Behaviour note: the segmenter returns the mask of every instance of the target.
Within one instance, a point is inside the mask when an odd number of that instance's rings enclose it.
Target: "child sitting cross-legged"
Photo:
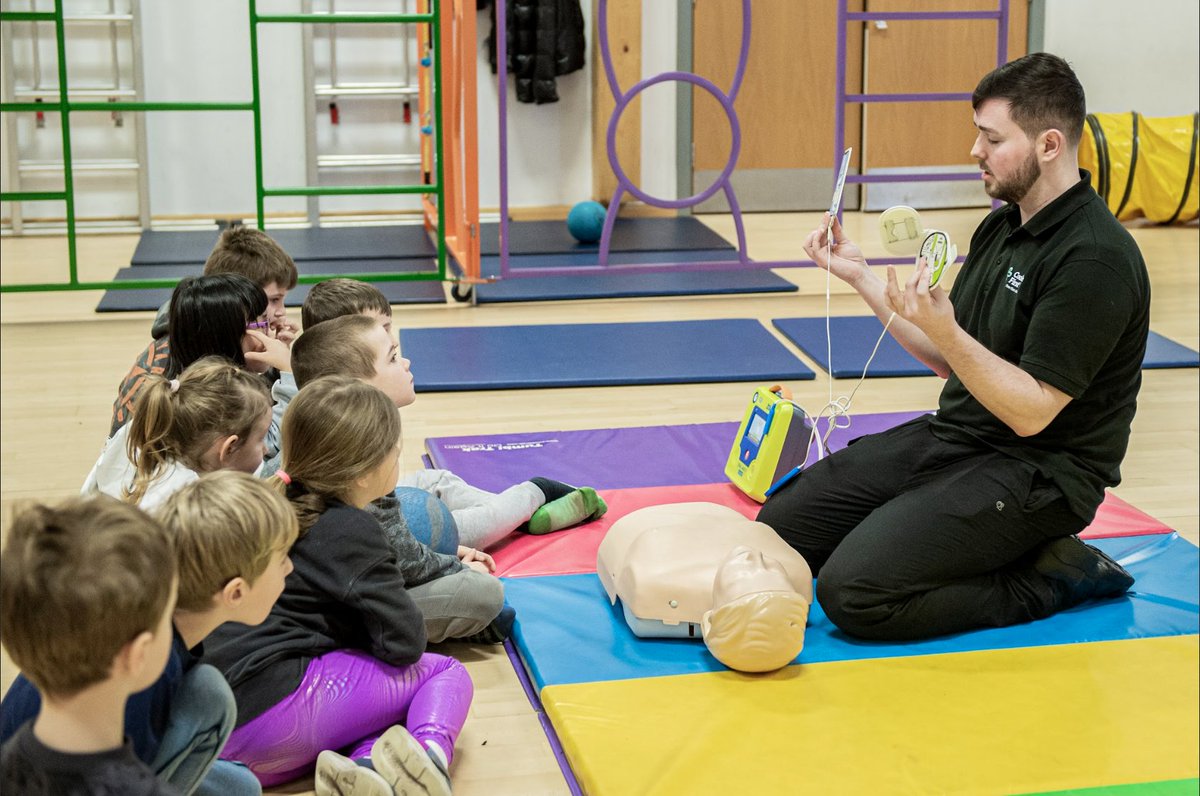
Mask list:
[[[262,622],[282,589],[291,565],[288,553],[299,529],[291,505],[260,479],[235,471],[225,470],[206,475],[174,492],[156,516],[174,545],[174,565],[178,572],[178,597],[172,619],[171,648],[165,669],[152,686],[131,696],[124,710],[124,735],[132,742],[134,754],[162,780],[183,792],[212,796],[257,796],[262,790],[256,778],[243,766],[217,758],[235,724],[236,708],[230,687],[216,668],[198,663],[203,641],[216,626],[230,621],[250,625]],[[2,732],[5,739],[38,714],[41,703],[36,688],[23,676],[19,676],[4,699]]]
[[[384,296],[370,284],[344,279],[332,279],[314,286],[302,306],[304,332],[293,347],[292,358],[293,375],[298,386],[325,375],[349,375],[381,388],[400,409],[412,404],[416,399],[409,360],[403,358],[391,330],[391,309]],[[553,532],[601,517],[608,510],[602,498],[590,487],[577,488],[549,478],[532,478],[496,494],[475,488],[447,469],[430,469],[407,473],[399,484],[431,492],[449,507],[458,531],[458,544],[485,551],[517,529],[534,534]],[[362,321],[363,317],[376,323],[375,331]]]
[[[126,742],[123,721],[129,697],[154,683],[164,669],[171,646],[171,615],[177,589],[171,540],[161,525],[135,508],[106,497],[72,499],[56,507],[33,506],[14,518],[0,563],[0,630],[6,650],[41,696],[41,710],[27,715],[0,749],[0,793],[29,796],[53,796],[70,793],[175,794],[180,792],[159,779]]]
[[[247,764],[266,787],[316,772],[316,793],[388,796],[399,793],[449,794],[449,766],[474,690],[464,666],[451,658],[427,653],[424,619],[405,588],[405,580],[381,526],[363,507],[395,488],[398,470],[401,421],[391,400],[376,388],[350,378],[328,377],[305,385],[289,406],[282,423],[282,467],[271,479],[296,508],[302,532],[291,553],[295,568],[265,623],[254,628],[228,624],[216,630],[206,646],[205,659],[226,673],[238,703],[238,722],[224,753]]]

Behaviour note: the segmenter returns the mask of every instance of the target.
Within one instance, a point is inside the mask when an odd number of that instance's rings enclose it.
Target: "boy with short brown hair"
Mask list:
[[[292,568],[288,553],[298,534],[298,521],[289,503],[264,482],[240,471],[222,470],[201,476],[172,495],[155,515],[172,540],[174,548],[170,571],[178,571],[178,596],[167,635],[174,638],[166,667],[154,683],[127,700],[123,725],[134,755],[157,777],[184,792],[215,796],[262,796],[256,777],[242,765],[217,759],[236,722],[236,707],[230,686],[214,667],[199,663],[203,640],[218,626],[229,621],[253,626],[265,620]],[[21,674],[6,694],[0,714],[0,738],[9,738],[44,709],[30,678]],[[6,551],[4,574],[7,580],[9,560]]]
[[[124,736],[124,708],[129,697],[155,683],[166,664],[172,643],[171,617],[176,597],[176,568],[171,540],[161,525],[141,511],[107,496],[71,499],[56,507],[34,505],[15,517],[0,564],[0,632],[9,655],[43,695],[41,711],[0,748],[0,791],[33,795],[71,793],[175,794],[177,790],[161,781],[136,756]]]
[[[367,315],[378,320],[390,334],[391,328],[392,309],[386,298],[377,288],[367,283],[345,278],[334,278],[318,283],[312,287],[302,305],[301,316],[303,328],[308,329],[328,320],[349,315]]]

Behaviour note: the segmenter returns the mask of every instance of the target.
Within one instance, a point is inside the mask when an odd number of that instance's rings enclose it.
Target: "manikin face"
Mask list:
[[[991,99],[982,103],[975,113],[974,120],[979,132],[971,152],[972,157],[977,159],[982,170],[985,190],[993,198],[1013,204],[1020,203],[1041,175],[1041,168],[1037,156],[1037,146],[1011,118],[1007,100]]]
[[[409,369],[410,361],[400,356],[399,345],[382,326],[376,326],[366,336],[366,340],[375,355],[375,374],[372,378],[363,380],[382,391],[400,408],[412,404],[415,400],[413,377]]]
[[[778,561],[744,545],[740,545],[731,551],[718,566],[713,586],[713,609],[718,608],[746,595],[767,591],[782,591],[791,592],[796,591],[783,567]]]

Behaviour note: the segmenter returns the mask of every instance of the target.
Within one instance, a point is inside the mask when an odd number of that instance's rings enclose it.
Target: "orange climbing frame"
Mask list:
[[[441,6],[440,42],[433,44],[429,25],[418,25],[418,60],[423,66],[431,62],[426,59],[441,58],[441,79],[443,162],[444,239],[448,250],[461,270],[461,281],[468,284],[481,283],[479,225],[478,178],[478,137],[476,87],[476,0],[437,0]],[[437,116],[433,109],[432,68],[420,69],[418,108],[422,134],[421,157],[424,180],[428,183],[436,172],[435,149],[431,131]],[[422,197],[426,229],[437,229],[438,210],[435,196],[427,194]],[[428,14],[430,0],[418,0],[418,12]]]

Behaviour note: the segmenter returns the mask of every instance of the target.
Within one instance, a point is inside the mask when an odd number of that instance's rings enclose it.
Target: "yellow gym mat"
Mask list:
[[[1200,637],[1193,635],[804,665],[761,676],[724,672],[545,687],[540,695],[580,783],[589,795],[668,794],[973,794],[1022,793],[1197,777],[1200,740]]]

